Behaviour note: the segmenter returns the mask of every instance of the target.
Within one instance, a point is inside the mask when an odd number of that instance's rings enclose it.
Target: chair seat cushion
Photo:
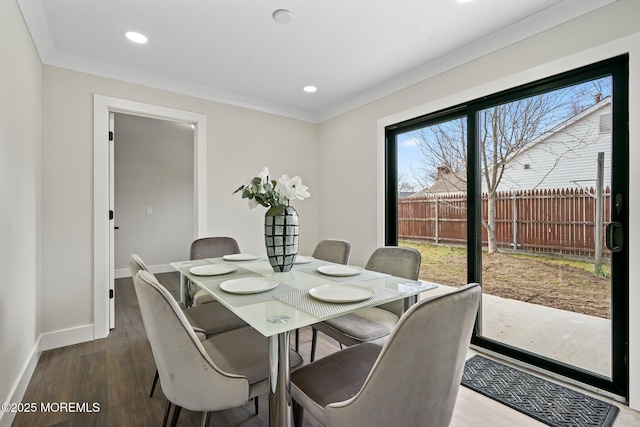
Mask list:
[[[202,289],[200,289],[194,294],[193,299],[193,304],[197,306],[198,305],[206,304],[218,301],[208,292]]]
[[[202,342],[205,349],[217,366],[225,372],[244,376],[248,378],[251,385],[267,379],[269,375],[268,339],[251,327],[245,327],[216,335]],[[290,361],[292,369],[302,363],[302,359],[295,351],[290,351]]]
[[[372,341],[386,336],[390,334],[399,320],[398,316],[386,310],[375,307],[371,307],[324,321],[323,324],[354,340],[362,342]]]
[[[383,347],[376,344],[365,343],[341,350],[298,369],[291,374],[293,398],[297,400],[301,399],[303,395],[310,399],[322,408],[331,403],[344,401],[354,396],[362,387],[378,356]]]
[[[200,328],[205,331],[206,337],[242,327],[247,325],[244,321],[218,302],[214,303],[191,307],[184,309],[184,313],[192,326]]]

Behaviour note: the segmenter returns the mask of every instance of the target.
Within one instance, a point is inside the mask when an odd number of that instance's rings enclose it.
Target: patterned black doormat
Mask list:
[[[466,387],[512,408],[550,426],[557,427],[611,427],[619,411],[618,407],[511,367],[476,355],[466,362],[461,384]]]

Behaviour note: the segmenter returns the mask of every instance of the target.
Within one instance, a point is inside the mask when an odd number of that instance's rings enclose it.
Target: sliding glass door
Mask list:
[[[623,57],[557,76],[387,128],[387,243],[411,246],[421,251],[427,267],[421,278],[452,286],[478,281],[484,290],[473,340],[473,344],[626,397],[627,391],[626,343],[627,333],[628,255],[623,241],[626,234],[628,195],[627,126],[627,57]]]

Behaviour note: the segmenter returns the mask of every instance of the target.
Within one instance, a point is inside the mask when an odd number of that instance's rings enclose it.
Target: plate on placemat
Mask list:
[[[372,297],[375,295],[375,290],[368,288],[352,284],[326,284],[310,289],[309,294],[314,298],[325,302],[342,303],[363,301]]]
[[[320,273],[327,275],[334,276],[351,276],[359,274],[364,270],[362,267],[353,266],[345,265],[328,265],[326,266],[322,266],[317,269]]]
[[[230,273],[237,270],[237,266],[222,264],[213,264],[209,265],[204,265],[191,267],[189,271],[194,275],[203,276],[209,276],[222,275]]]
[[[245,278],[241,278],[224,281],[220,285],[221,289],[226,292],[236,294],[251,294],[265,292],[275,288],[279,283],[278,281],[264,277],[247,277]]]
[[[240,254],[233,254],[225,255],[224,254],[223,259],[229,261],[248,261],[257,259],[260,258],[256,255],[248,253],[242,253]]]
[[[311,256],[303,256],[297,255],[295,260],[294,263],[295,264],[304,264],[309,263],[315,260],[315,258]]]

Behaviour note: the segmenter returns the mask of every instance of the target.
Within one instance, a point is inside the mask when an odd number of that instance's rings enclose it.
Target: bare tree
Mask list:
[[[404,174],[402,174],[398,177],[397,188],[398,192],[400,193],[405,192],[410,192],[412,193],[416,191],[415,185],[409,182]]]
[[[591,106],[600,99],[582,87],[570,87],[494,106],[481,111],[477,118],[478,123],[479,155],[482,161],[482,176],[484,189],[488,198],[487,218],[482,217],[482,224],[487,231],[489,254],[497,251],[496,230],[496,205],[498,189],[504,176],[505,168],[533,141],[573,115],[577,109],[583,109],[586,97],[590,97]],[[414,179],[428,188],[429,184],[438,181],[449,185],[459,191],[466,191],[467,143],[466,116],[461,118],[439,123],[415,131],[411,134],[419,142],[422,158],[421,166],[414,169]],[[590,82],[601,97],[603,89],[601,84]],[[557,164],[564,153],[559,153]]]

